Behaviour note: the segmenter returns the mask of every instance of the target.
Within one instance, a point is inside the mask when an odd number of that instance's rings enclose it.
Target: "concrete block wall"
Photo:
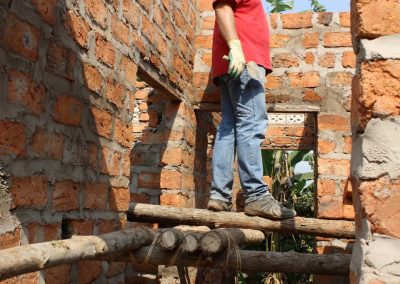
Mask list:
[[[357,54],[357,74],[353,79],[352,112],[353,150],[352,155],[352,172],[353,193],[357,215],[356,224],[356,230],[357,240],[353,254],[351,265],[351,283],[399,283],[400,236],[400,166],[399,162],[400,150],[400,78],[400,55],[399,51],[400,37],[400,1],[364,1],[352,0],[352,28],[354,48]]]
[[[0,249],[23,244],[60,239],[74,234],[85,235],[106,233],[128,226],[125,213],[131,201],[149,202],[189,206],[189,192],[194,186],[194,144],[196,140],[196,118],[189,102],[194,53],[193,39],[197,16],[196,1],[138,0],[95,1],[91,0],[63,0],[55,1],[29,0],[23,1],[7,0],[0,3]],[[141,278],[135,267],[117,263],[92,262],[69,265],[13,278],[5,283],[47,283],[132,282]],[[153,187],[139,186],[140,160],[132,149],[147,140],[149,144],[164,150],[156,157],[161,174],[160,185]],[[188,145],[181,153],[182,159],[178,162],[174,151],[182,144]],[[181,191],[186,194],[182,201],[177,202],[176,197]],[[148,102],[147,91],[153,93],[153,102]],[[137,73],[148,86],[137,82]],[[174,175],[178,173],[180,177],[177,182]]]

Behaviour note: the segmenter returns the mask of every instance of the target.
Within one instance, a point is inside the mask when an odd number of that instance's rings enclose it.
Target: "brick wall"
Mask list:
[[[350,123],[351,91],[352,78],[355,73],[356,59],[352,46],[352,40],[350,30],[350,13],[302,13],[300,14],[273,14],[268,17],[271,33],[270,41],[272,62],[275,71],[267,77],[266,88],[266,104],[270,115],[269,126],[263,146],[266,149],[307,149],[315,151],[317,169],[316,218],[354,220],[351,185],[349,181],[352,138]],[[210,78],[212,38],[215,16],[211,8],[204,3],[195,43],[197,48],[195,60],[193,82],[194,91],[192,101],[200,111],[218,111],[219,91],[212,83]],[[316,249],[317,253],[342,252],[351,253],[351,244],[346,240],[334,240],[323,238],[317,238]],[[316,277],[316,281],[322,283],[337,283],[346,282],[348,279]],[[298,114],[304,116],[304,123],[288,123],[288,117]],[[280,117],[284,117],[283,123]]]
[[[147,202],[188,206],[194,203],[194,165],[196,134],[196,117],[189,101],[194,55],[194,30],[198,13],[194,1],[138,0],[96,1],[90,0],[28,1],[0,1],[0,133],[0,212],[2,219],[0,226],[0,248],[68,237],[72,234],[86,235],[110,232],[127,226],[125,213],[131,201]],[[20,276],[6,283],[28,282],[68,283],[108,282],[140,281],[136,268],[117,263],[92,262],[74,264]],[[140,147],[154,147],[157,156],[147,151],[138,154]],[[149,171],[146,163],[149,159],[152,163],[150,177],[144,177]],[[137,73],[143,81],[137,82]],[[146,185],[142,180],[154,182]]]
[[[357,74],[353,81],[352,119],[353,143],[352,168],[352,180],[354,191],[355,206],[357,214],[356,225],[357,242],[353,254],[351,266],[351,283],[400,283],[398,260],[400,255],[400,175],[399,159],[400,151],[399,143],[400,139],[400,55],[398,47],[400,43],[400,1],[361,1],[353,0],[352,5],[352,27],[354,47],[357,53]]]

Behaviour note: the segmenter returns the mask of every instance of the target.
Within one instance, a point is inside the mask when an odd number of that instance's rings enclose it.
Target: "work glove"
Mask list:
[[[239,39],[233,39],[228,42],[228,45],[230,49],[229,56],[229,60],[230,62],[228,72],[229,75],[234,78],[238,78],[244,70],[246,62],[245,59],[241,43]]]

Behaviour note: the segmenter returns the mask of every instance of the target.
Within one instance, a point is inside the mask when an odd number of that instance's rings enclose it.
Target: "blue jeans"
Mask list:
[[[231,202],[231,193],[234,175],[233,166],[234,158],[237,151],[238,170],[241,184],[245,197],[247,203],[256,200],[264,196],[268,193],[268,189],[263,180],[263,169],[261,151],[260,146],[264,139],[268,121],[268,117],[266,109],[264,82],[251,78],[245,68],[239,79],[233,79],[228,75],[224,75],[218,78],[221,91],[221,106],[222,120],[218,128],[212,156],[212,166],[213,172],[210,198],[220,200],[227,202]],[[261,78],[265,78],[265,68],[259,67],[264,76]]]

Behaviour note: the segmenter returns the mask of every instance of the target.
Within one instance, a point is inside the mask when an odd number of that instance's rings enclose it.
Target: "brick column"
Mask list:
[[[351,264],[351,283],[399,283],[400,235],[400,119],[400,54],[399,50],[400,42],[400,2],[396,0],[381,1],[373,0],[368,1],[352,0],[352,31],[355,50],[358,54],[357,74],[353,82],[352,122],[353,140],[352,163],[352,176],[354,204],[357,216],[356,221],[357,241],[353,251],[353,256]]]

